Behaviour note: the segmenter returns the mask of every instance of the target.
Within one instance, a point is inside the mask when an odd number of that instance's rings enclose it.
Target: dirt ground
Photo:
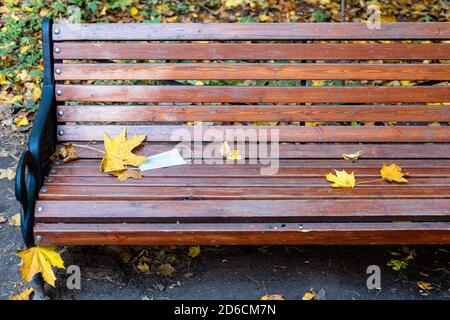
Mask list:
[[[47,295],[52,299],[254,299],[266,294],[283,294],[286,299],[301,299],[304,293],[311,290],[320,294],[321,299],[450,299],[450,246],[417,246],[405,248],[400,246],[279,246],[261,247],[237,246],[233,247],[203,247],[200,255],[194,258],[187,256],[188,248],[148,248],[151,256],[151,261],[161,261],[161,257],[156,258],[155,252],[161,252],[172,259],[176,272],[170,276],[165,276],[152,269],[143,273],[136,268],[136,263],[124,263],[121,251],[114,247],[61,247],[66,266],[75,264],[81,268],[81,289],[68,290],[66,286],[67,273],[63,270],[58,270],[56,288],[47,288]],[[23,247],[19,228],[6,222],[0,223],[0,299],[6,299],[27,286],[21,282],[16,252]],[[0,159],[0,168],[15,167],[20,152],[25,148],[26,135],[0,129],[0,149],[6,150],[9,155]],[[0,179],[0,213],[9,218],[20,210],[14,196],[14,181]],[[381,290],[368,290],[366,286],[366,270],[369,265],[378,265],[381,269]],[[402,259],[414,250],[415,255],[405,270],[395,271],[386,264],[392,259]],[[416,281],[426,281],[434,287],[426,292],[417,286]],[[145,248],[130,248],[137,254]]]

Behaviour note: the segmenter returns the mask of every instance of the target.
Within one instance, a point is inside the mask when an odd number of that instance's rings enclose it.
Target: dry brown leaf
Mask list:
[[[63,160],[64,164],[69,162],[80,158],[75,146],[72,144],[65,144],[58,149],[53,156],[54,157],[58,157]]]
[[[270,295],[265,295],[260,297],[260,300],[285,300],[284,296],[281,294],[272,294]]]
[[[403,175],[407,175],[407,173],[402,173],[402,168],[396,164],[392,164],[388,166],[387,167],[385,163],[383,163],[383,167],[381,168],[380,173],[383,179],[387,180],[390,182],[407,183],[408,181]]]
[[[353,172],[350,174],[343,170],[342,171],[334,170],[336,174],[330,173],[326,174],[326,176],[325,176],[328,181],[333,183],[332,186],[334,188],[354,188],[356,184],[356,180]]]
[[[417,283],[416,281],[417,286],[422,289],[426,291],[429,291],[434,289],[431,283],[426,282],[422,281],[418,281]]]
[[[166,263],[164,264],[163,264],[159,267],[159,271],[162,275],[167,276],[172,276],[176,271],[176,270],[171,264],[167,263]]]
[[[109,173],[114,175],[117,176],[119,182],[124,182],[128,180],[130,178],[135,179],[137,180],[142,179],[142,175],[139,171],[135,170],[132,170],[126,169],[121,171],[117,171],[109,172]]]

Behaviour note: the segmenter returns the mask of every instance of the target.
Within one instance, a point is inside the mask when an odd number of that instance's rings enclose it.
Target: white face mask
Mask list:
[[[179,152],[178,148],[171,149],[172,150],[147,157],[147,159],[138,167],[142,171],[154,169],[167,167],[179,165],[186,164],[186,162]]]

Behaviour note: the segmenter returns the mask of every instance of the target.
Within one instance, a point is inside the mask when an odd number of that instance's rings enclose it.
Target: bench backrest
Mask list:
[[[340,158],[342,153],[363,149],[367,158],[450,158],[448,145],[431,145],[427,143],[450,143],[450,87],[442,83],[450,78],[450,34],[450,23],[381,23],[381,29],[370,29],[363,23],[235,24],[54,24],[52,28],[55,88],[57,102],[58,140],[62,142],[74,141],[87,142],[103,140],[103,133],[117,134],[126,126],[129,134],[145,133],[153,151],[168,148],[164,143],[172,141],[174,130],[183,128],[192,133],[194,129],[189,122],[200,121],[219,132],[232,128],[254,128],[259,131],[277,125],[280,141],[287,144],[280,145],[280,157],[285,158]],[[95,152],[83,150],[84,156],[93,158]],[[365,143],[356,148],[354,143]]]

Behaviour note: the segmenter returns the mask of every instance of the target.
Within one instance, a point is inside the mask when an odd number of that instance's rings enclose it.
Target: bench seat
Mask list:
[[[27,246],[63,244],[91,245],[172,244],[450,244],[450,49],[450,23],[381,23],[380,28],[369,28],[366,23],[285,23],[53,24],[45,18],[42,31],[44,71],[42,99],[31,134],[28,148],[19,161],[16,179],[16,196],[22,205],[22,230]],[[142,179],[118,182],[116,178],[100,171],[104,134],[114,137],[125,129],[128,136],[145,134],[145,139],[135,152],[145,157],[169,150],[181,143],[189,142],[193,164],[146,171]],[[356,173],[356,188],[332,188],[324,176],[336,169]],[[409,180],[406,184],[384,182],[379,174],[383,163],[400,165]],[[226,163],[223,156],[206,152],[211,145],[219,146],[225,141],[239,149],[243,162]],[[81,158],[69,163],[51,162],[51,155],[64,144],[75,144]],[[363,152],[357,161],[343,160],[343,154]],[[264,175],[262,169],[274,164],[278,168],[274,175]],[[223,162],[207,163],[214,158]]]
[[[41,243],[90,244],[259,244],[306,244],[435,243],[450,242],[450,160],[413,159],[395,159],[409,175],[409,184],[395,184],[380,180],[379,170],[382,163],[393,161],[389,159],[377,159],[353,161],[317,159],[311,160],[297,159],[281,160],[278,173],[270,176],[259,176],[260,165],[244,164],[213,165],[195,164],[146,171],[142,180],[130,180],[120,183],[114,176],[107,176],[99,171],[100,160],[96,159],[84,159],[65,164],[59,163],[54,165],[39,195],[37,205],[35,235],[43,237]],[[323,176],[334,169],[354,171],[359,182],[368,181],[352,189],[336,189],[331,187]]]

